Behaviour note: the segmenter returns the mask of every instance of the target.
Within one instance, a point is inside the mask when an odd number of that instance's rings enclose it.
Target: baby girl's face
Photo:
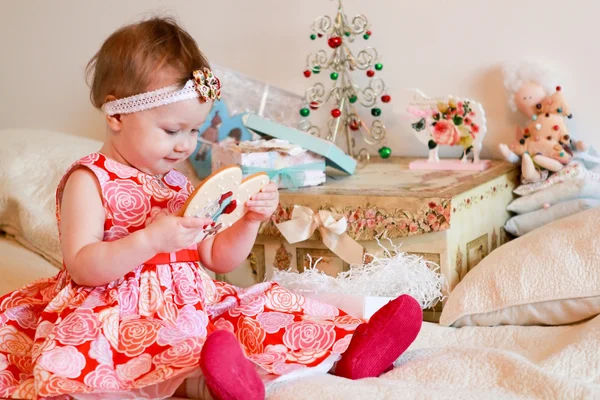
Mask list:
[[[136,113],[121,115],[122,129],[115,138],[115,145],[120,154],[132,165],[143,172],[155,175],[164,174],[171,170],[179,162],[189,157],[197,146],[198,128],[205,122],[213,102],[202,102],[197,98],[177,102]],[[154,83],[148,90],[153,90],[174,84],[166,78]]]

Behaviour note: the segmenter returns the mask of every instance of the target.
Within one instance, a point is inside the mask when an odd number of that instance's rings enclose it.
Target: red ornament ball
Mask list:
[[[369,30],[365,33],[370,36],[372,35],[372,31],[370,30]]]
[[[553,128],[556,132],[557,131],[561,128],[557,125],[554,125]]]
[[[318,34],[317,36],[320,38],[323,37],[323,34],[319,33]]]
[[[328,41],[328,44],[330,47],[334,49],[338,47],[342,44],[342,40],[340,37],[334,36],[335,37],[331,37]]]
[[[358,131],[360,128],[359,122],[357,120],[353,119],[351,123],[349,124],[349,128],[353,131]]]
[[[371,70],[368,70],[366,73],[368,77],[373,77],[375,75],[375,71]]]
[[[335,118],[337,118],[341,116],[341,111],[338,109],[334,109],[331,111],[331,115]]]
[[[309,78],[311,75],[311,71],[309,70],[305,70],[303,73],[306,78]]]
[[[557,86],[556,89],[556,91],[561,91],[562,87],[561,89],[561,86]]]
[[[315,101],[314,101],[310,103],[309,106],[312,110],[317,110],[319,107],[319,103]]]
[[[386,94],[381,97],[382,102],[387,103],[389,103],[391,100],[391,96]]]

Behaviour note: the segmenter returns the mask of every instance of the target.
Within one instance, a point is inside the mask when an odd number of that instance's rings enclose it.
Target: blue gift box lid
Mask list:
[[[344,153],[341,149],[331,142],[317,137],[304,132],[261,117],[253,113],[247,113],[242,116],[242,122],[244,126],[260,135],[264,135],[288,141],[298,145],[305,149],[324,157],[327,165],[352,175],[355,171],[356,167],[356,161],[351,157]]]

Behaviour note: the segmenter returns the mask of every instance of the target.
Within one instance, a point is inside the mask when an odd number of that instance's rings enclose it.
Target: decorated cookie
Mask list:
[[[213,223],[207,227],[197,240],[199,242],[228,228],[244,216],[247,211],[245,204],[251,196],[257,193],[270,182],[266,173],[258,173],[242,179],[241,169],[237,166],[228,166],[220,169],[212,174],[203,181],[190,196],[180,211],[180,215],[208,218],[212,219]]]

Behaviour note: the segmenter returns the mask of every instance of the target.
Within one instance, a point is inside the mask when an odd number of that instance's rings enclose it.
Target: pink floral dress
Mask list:
[[[199,373],[199,357],[206,335],[215,329],[227,329],[235,334],[246,354],[257,366],[258,371],[268,381],[291,372],[315,367],[345,351],[355,329],[362,321],[347,315],[336,308],[292,293],[272,282],[267,282],[245,289],[212,280],[199,264],[198,251],[194,248],[171,254],[159,254],[116,281],[97,287],[80,286],[73,282],[65,268],[52,278],[39,280],[0,298],[0,397],[35,399],[69,394],[79,399],[162,398],[170,396],[185,378]],[[159,215],[177,212],[193,190],[191,183],[179,172],[172,170],[161,179],[116,162],[99,153],[94,153],[76,162],[64,176],[57,190],[57,218],[60,233],[60,202],[67,177],[77,166],[91,169],[99,181],[106,215],[104,241],[117,240],[148,225]]]

